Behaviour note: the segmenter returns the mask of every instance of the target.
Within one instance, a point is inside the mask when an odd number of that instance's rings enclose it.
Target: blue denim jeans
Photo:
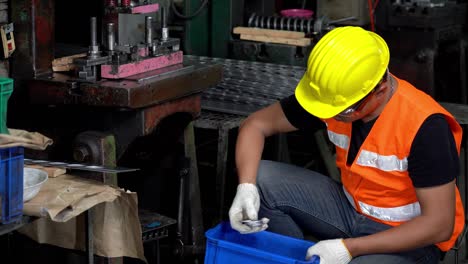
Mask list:
[[[261,202],[259,217],[265,217],[270,218],[269,231],[297,238],[304,239],[304,234],[311,235],[320,240],[365,236],[391,228],[391,226],[376,222],[356,212],[346,198],[341,185],[330,178],[316,172],[292,165],[276,162],[262,160],[260,165],[257,177],[257,185],[259,190]],[[425,263],[430,264],[439,262],[440,252],[436,246],[432,245],[424,248],[393,254],[378,254],[359,256],[352,259],[351,264],[390,264]]]

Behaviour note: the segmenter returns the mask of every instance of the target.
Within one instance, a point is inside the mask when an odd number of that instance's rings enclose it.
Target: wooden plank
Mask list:
[[[297,39],[292,39],[275,37],[257,36],[251,35],[241,34],[240,38],[244,40],[250,40],[263,42],[274,43],[291,45],[296,46],[303,46],[301,47],[309,46],[311,43],[311,39],[307,38]]]
[[[79,53],[81,54],[77,54],[69,56],[58,58],[57,58],[52,61],[52,65],[61,65],[73,63],[73,60],[76,58],[84,57],[88,54],[84,53]]]
[[[301,32],[298,32],[283,30],[263,29],[259,28],[239,27],[235,27],[233,31],[235,35],[236,34],[254,35],[257,36],[278,37],[282,38],[301,39],[305,37],[305,33]]]
[[[75,68],[75,65],[73,64],[73,60],[77,58],[79,58],[87,56],[87,54],[85,53],[79,53],[81,54],[77,54],[69,56],[58,58],[57,58],[52,61],[52,65],[53,71],[57,72],[62,71],[69,71]]]
[[[66,169],[62,168],[49,167],[45,167],[37,165],[27,165],[24,167],[39,169],[44,171],[47,172],[48,176],[48,177],[53,178],[57,177],[66,173]]]
[[[52,67],[54,72],[63,72],[72,70],[76,68],[75,65],[71,64],[66,65],[54,66]]]

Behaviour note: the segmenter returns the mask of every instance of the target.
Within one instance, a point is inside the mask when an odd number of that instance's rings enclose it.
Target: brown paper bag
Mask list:
[[[60,177],[50,179],[43,187],[37,196],[30,201],[24,204],[25,214],[43,217],[20,229],[20,232],[40,243],[44,243],[70,249],[85,250],[85,230],[83,212],[91,208],[90,212],[93,220],[93,234],[95,254],[105,257],[119,257],[126,256],[141,259],[145,261],[138,210],[137,197],[136,193],[128,193],[97,182],[65,174]]]
[[[115,200],[122,192],[122,191],[95,181],[65,174],[57,178],[49,178],[36,197],[24,204],[23,212],[27,215],[42,217],[47,217],[56,222],[65,222],[98,204],[104,202],[109,202]]]
[[[46,149],[49,145],[53,144],[53,140],[39,133],[35,132],[30,132],[22,130],[13,129],[9,129],[9,134],[0,134],[0,147],[5,148],[21,146],[32,149],[41,150]]]

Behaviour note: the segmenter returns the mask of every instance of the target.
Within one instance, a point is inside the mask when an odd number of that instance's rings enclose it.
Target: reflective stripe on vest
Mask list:
[[[328,133],[328,138],[329,136],[330,141],[338,147],[343,148],[341,149],[347,150],[349,146],[349,140],[348,136],[341,134],[336,133],[327,129]]]
[[[384,155],[380,155],[377,153],[365,150],[362,150],[358,158],[357,159],[356,164],[363,166],[372,167],[379,169],[383,171],[399,171],[403,172],[408,170],[408,162],[406,156],[402,159],[398,159],[398,157],[394,155],[390,155],[386,156]]]
[[[408,166],[408,162],[406,156],[402,159],[398,159],[398,157],[394,155],[390,155],[386,156],[373,152],[365,150],[362,150],[360,154],[357,158],[356,164],[363,166],[369,167],[373,167],[379,169],[383,171],[400,171],[402,172],[407,171]],[[341,134],[336,133],[332,131],[328,130],[328,134],[330,141],[338,147],[347,150],[349,146],[349,140],[348,136]]]
[[[360,208],[362,213],[371,217],[385,221],[402,222],[410,220],[415,217],[419,216],[421,213],[420,206],[419,202],[397,207],[387,208],[380,207],[374,206],[358,201]],[[343,186],[344,192],[348,200],[357,211],[353,198],[347,191]]]
[[[358,202],[362,213],[371,217],[385,221],[402,222],[407,221],[421,214],[419,202],[397,207],[386,208],[370,205],[358,200]],[[384,171],[400,171],[402,172],[407,171],[408,165],[407,157],[400,159],[394,155],[381,155],[377,153],[365,150],[361,150],[361,154],[357,157],[356,164],[361,166],[372,167]],[[349,146],[349,138],[345,135],[336,133],[328,130],[328,134],[330,141],[338,147],[347,150]],[[349,201],[356,210],[355,204],[352,196],[348,193],[344,187],[342,187]]]

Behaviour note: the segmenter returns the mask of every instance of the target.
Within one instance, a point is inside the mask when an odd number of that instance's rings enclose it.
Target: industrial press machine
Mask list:
[[[91,42],[89,47],[88,56],[84,59],[75,59],[74,62],[80,69],[78,73],[78,80],[91,81],[95,81],[98,77],[109,79],[122,79],[131,76],[148,72],[169,66],[183,63],[183,53],[179,50],[180,44],[179,39],[169,38],[169,32],[166,20],[165,10],[157,4],[144,4],[136,6],[131,6],[129,1],[122,1],[121,5],[117,6],[115,1],[108,0],[106,4],[102,23],[104,27],[105,34],[103,34],[105,39],[103,43],[97,43],[97,26],[96,17],[92,17],[90,22]],[[158,35],[153,27],[155,14],[160,14],[161,24]],[[104,46],[104,51],[100,51],[100,46]],[[100,76],[96,75],[99,69]]]
[[[112,167],[121,166],[139,168],[141,173],[130,174],[102,173],[86,174],[91,178],[138,192],[139,204],[145,208],[179,220],[177,230],[179,243],[176,251],[179,256],[189,255],[203,247],[203,229],[197,175],[194,169],[193,144],[190,140],[190,124],[201,112],[201,92],[218,83],[222,75],[222,66],[214,64],[198,64],[185,61],[179,39],[171,37],[167,24],[167,12],[160,4],[153,1],[106,0],[92,1],[17,0],[11,2],[11,12],[18,42],[17,49],[11,60],[11,74],[15,81],[15,91],[10,100],[8,126],[40,132],[54,140],[54,145],[45,152],[32,152],[27,154],[28,158],[61,161],[68,161]]]

